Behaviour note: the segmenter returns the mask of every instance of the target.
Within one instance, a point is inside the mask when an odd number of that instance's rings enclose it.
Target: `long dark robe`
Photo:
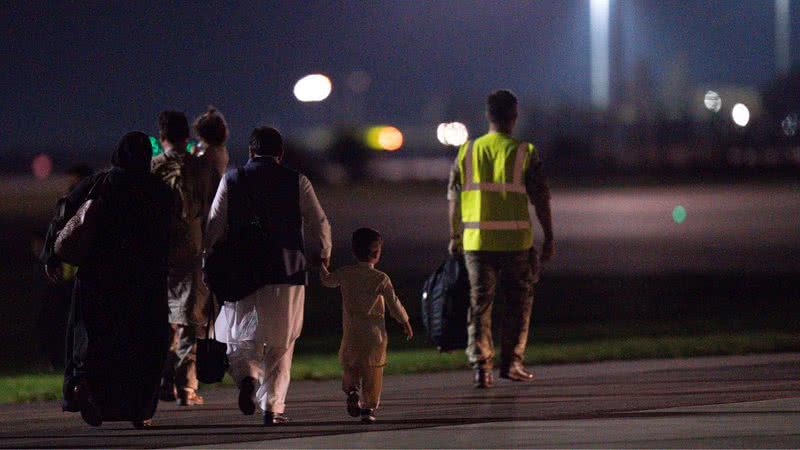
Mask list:
[[[71,397],[72,387],[85,380],[104,421],[132,421],[150,419],[155,411],[162,367],[169,345],[167,291],[168,225],[172,207],[170,192],[160,179],[149,174],[149,158],[146,165],[138,164],[131,171],[118,166],[110,170],[107,177],[101,176],[94,180],[102,185],[92,191],[92,197],[102,201],[97,233],[90,249],[87,261],[78,269],[67,332],[67,357],[64,384],[64,410],[76,411],[78,406]]]

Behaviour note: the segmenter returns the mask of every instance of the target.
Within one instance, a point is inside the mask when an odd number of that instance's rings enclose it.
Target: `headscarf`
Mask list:
[[[152,149],[149,136],[141,132],[130,132],[122,137],[112,157],[112,163],[114,167],[127,171],[138,172],[149,172],[151,167]]]

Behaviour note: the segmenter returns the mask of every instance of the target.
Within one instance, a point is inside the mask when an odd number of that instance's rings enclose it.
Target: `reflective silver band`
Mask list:
[[[526,193],[525,185],[523,175],[524,164],[528,155],[527,148],[527,143],[523,142],[518,145],[512,175],[512,179],[507,183],[497,183],[483,182],[475,183],[473,176],[474,171],[472,155],[473,153],[473,141],[469,141],[467,147],[464,158],[464,178],[465,182],[461,192],[472,191],[503,192],[522,193]]]
[[[479,222],[464,222],[463,224],[465,229],[494,230],[525,230],[530,229],[531,225],[528,221],[481,221]]]
[[[466,150],[464,158],[464,186],[462,187],[462,191],[467,190],[472,186],[474,186],[473,169],[472,155],[473,141],[468,141]]]
[[[523,170],[525,161],[528,154],[527,149],[527,143],[521,142],[518,146],[516,154],[513,176],[512,182],[514,185],[522,187],[524,192],[524,187]]]
[[[496,192],[506,192],[526,194],[526,190],[524,186],[520,186],[515,184],[495,183],[472,183],[465,188],[464,191],[473,191]]]

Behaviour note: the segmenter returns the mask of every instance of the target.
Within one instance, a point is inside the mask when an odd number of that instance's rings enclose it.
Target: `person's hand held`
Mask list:
[[[548,261],[554,256],[556,252],[555,248],[554,239],[549,239],[544,241],[542,245],[541,259],[543,262]]]
[[[61,281],[63,278],[63,273],[62,269],[61,264],[45,264],[45,274],[49,281],[55,283]]]
[[[448,246],[448,252],[452,255],[461,253],[463,251],[463,247],[461,237],[451,237]]]
[[[535,253],[535,248],[532,248],[531,251],[530,260],[531,270],[534,275],[534,276],[537,280],[540,268],[540,260],[539,256]]]
[[[407,341],[412,339],[413,335],[413,330],[409,321],[405,321],[403,325],[403,330]]]
[[[330,265],[330,259],[328,258],[320,258],[320,263],[324,268],[328,269]]]

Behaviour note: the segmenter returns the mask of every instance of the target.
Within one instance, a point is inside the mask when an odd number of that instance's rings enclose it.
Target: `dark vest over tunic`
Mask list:
[[[228,171],[225,176],[228,187],[228,237],[233,237],[238,229],[252,221],[255,212],[267,237],[270,273],[273,275],[267,284],[306,285],[306,263],[304,253],[302,218],[300,207],[299,173],[282,166],[271,157],[258,157],[250,160],[241,170],[233,169]]]

